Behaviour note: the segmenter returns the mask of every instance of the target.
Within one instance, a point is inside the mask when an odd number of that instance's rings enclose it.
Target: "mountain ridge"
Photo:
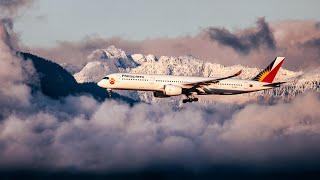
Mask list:
[[[92,82],[78,83],[71,74],[58,64],[50,60],[34,55],[30,53],[21,52],[17,52],[17,56],[26,61],[31,61],[33,65],[38,79],[37,83],[28,83],[33,93],[40,92],[49,97],[53,99],[60,99],[66,97],[70,95],[72,96],[87,95],[94,97],[97,101],[103,101],[110,98],[121,101],[131,104],[138,102],[138,99],[132,99],[128,97],[117,94],[119,93],[112,92],[111,97],[107,94],[105,90],[97,86],[96,83]]]

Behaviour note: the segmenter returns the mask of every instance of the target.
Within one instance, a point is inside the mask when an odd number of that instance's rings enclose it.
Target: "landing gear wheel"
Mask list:
[[[198,100],[198,98],[189,98],[187,99],[183,99],[182,102],[184,103],[196,101],[195,102],[199,101]]]
[[[198,93],[189,93],[185,94],[187,98],[182,100],[182,103],[193,102],[197,102],[199,100],[195,95]]]
[[[112,95],[112,90],[111,89],[107,89],[107,92],[110,99]]]
[[[189,99],[183,99],[182,102],[185,103],[189,102]]]

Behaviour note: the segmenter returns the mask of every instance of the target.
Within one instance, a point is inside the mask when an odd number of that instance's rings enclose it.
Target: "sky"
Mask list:
[[[233,30],[241,29],[249,26],[253,26],[258,17],[265,17],[268,22],[283,20],[294,19],[306,20],[304,19],[319,20],[320,16],[318,9],[320,5],[320,1],[316,0],[308,0],[308,2],[300,0],[249,0],[237,1],[225,0],[221,1],[213,0],[163,0],[159,1],[147,0],[119,0],[115,1],[107,0],[54,0],[38,0],[22,15],[17,18],[15,25],[15,31],[19,32],[23,43],[29,46],[42,47],[46,46],[48,47],[53,46],[59,41],[77,41],[89,36],[96,36],[106,38],[115,37],[115,36],[130,40],[135,40],[152,39],[162,37],[176,37],[196,34],[202,29],[210,26],[223,27]]]

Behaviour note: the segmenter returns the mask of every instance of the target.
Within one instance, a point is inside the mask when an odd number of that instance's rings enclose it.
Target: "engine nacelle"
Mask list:
[[[173,85],[166,85],[164,89],[164,95],[169,96],[177,96],[182,94],[182,87]]]

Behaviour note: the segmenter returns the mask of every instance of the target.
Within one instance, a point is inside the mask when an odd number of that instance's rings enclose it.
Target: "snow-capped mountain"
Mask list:
[[[106,49],[98,49],[94,51],[87,57],[90,62],[84,66],[84,68],[79,72],[75,74],[74,75],[75,79],[80,83],[87,82],[95,82],[102,78],[105,74],[108,74],[118,72],[128,72],[133,68],[137,67],[138,64],[129,57],[126,54],[123,50],[115,48],[114,46],[110,46]]]
[[[90,62],[79,72],[73,75],[79,83],[86,82],[98,82],[103,77],[108,74],[118,72],[124,72],[150,74],[160,74],[179,75],[192,76],[215,77],[220,77],[229,75],[241,69],[243,70],[243,73],[238,77],[242,79],[250,79],[260,72],[262,69],[239,65],[229,66],[224,66],[220,64],[211,63],[200,60],[190,56],[182,56],[176,57],[162,56],[158,58],[153,55],[149,55],[137,54],[127,55],[123,50],[115,48],[114,46],[111,46],[106,49],[100,49],[96,50],[89,55]],[[275,97],[282,97],[289,98],[308,90],[313,90],[320,91],[320,75],[319,71],[310,72],[308,73],[291,71],[281,68],[276,78],[276,81],[290,81],[288,83],[272,90],[263,91],[259,92],[240,95],[237,96],[254,97],[258,97],[264,95]],[[127,92],[123,93],[133,97],[138,97],[148,102],[155,100],[151,93],[145,92]]]

